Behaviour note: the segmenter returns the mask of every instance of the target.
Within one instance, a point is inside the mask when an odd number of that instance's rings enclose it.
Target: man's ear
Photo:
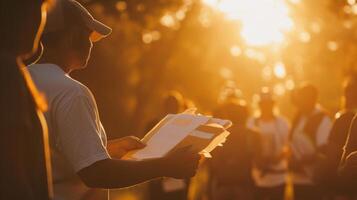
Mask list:
[[[66,38],[66,48],[70,49],[74,49],[75,47],[75,43],[76,39],[75,37],[75,33],[71,31],[72,32],[68,33],[68,36],[64,38]]]

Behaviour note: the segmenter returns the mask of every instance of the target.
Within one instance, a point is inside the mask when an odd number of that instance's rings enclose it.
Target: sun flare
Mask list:
[[[258,46],[284,42],[284,33],[292,29],[293,25],[293,21],[289,16],[289,10],[284,0],[203,0],[203,3],[224,13],[229,20],[238,20],[242,23],[241,35],[248,45]]]

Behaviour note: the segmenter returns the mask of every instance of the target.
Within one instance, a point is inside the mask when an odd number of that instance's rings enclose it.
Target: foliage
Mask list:
[[[225,15],[199,1],[179,0],[142,1],[138,0],[123,1],[111,0],[82,0],[84,4],[91,9],[94,15],[113,28],[113,34],[96,45],[88,69],[74,75],[88,85],[95,92],[104,125],[111,138],[129,134],[143,134],[146,123],[160,114],[161,97],[169,90],[178,90],[187,98],[193,100],[201,112],[210,112],[216,105],[223,88],[236,86],[241,89],[246,99],[250,101],[263,85],[271,87],[278,95],[280,108],[283,114],[290,116],[293,111],[289,103],[288,90],[303,81],[308,80],[317,85],[321,92],[321,103],[332,111],[338,110],[341,91],[340,86],[344,75],[356,67],[355,59],[356,55],[356,20],[354,16],[357,7],[351,6],[346,2],[329,0],[301,1],[297,3],[293,1],[287,2],[295,27],[286,36],[285,42],[279,45],[271,45],[259,47],[247,45],[240,35],[242,25],[239,21],[227,20]],[[282,63],[287,73],[280,76],[274,76],[274,67]]]

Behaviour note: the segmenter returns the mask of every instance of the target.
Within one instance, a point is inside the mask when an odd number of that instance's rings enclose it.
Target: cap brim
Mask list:
[[[87,26],[93,31],[90,37],[90,38],[92,42],[96,42],[102,39],[103,38],[109,36],[112,31],[112,29],[104,24],[94,19],[93,20],[87,21]]]
[[[84,7],[78,2],[74,0],[68,0],[69,5],[74,6],[77,10],[85,24],[93,33],[91,37],[91,40],[95,42],[109,35],[112,31],[112,29],[106,25],[99,21],[95,19],[94,18],[88,11],[85,7]]]

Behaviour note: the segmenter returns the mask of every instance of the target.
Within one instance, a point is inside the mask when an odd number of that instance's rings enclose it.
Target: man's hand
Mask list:
[[[339,174],[343,182],[344,183],[348,185],[355,185],[357,181],[357,151],[353,151],[347,156],[345,161],[344,162],[340,167],[339,172]]]
[[[170,154],[163,158],[162,159],[162,169],[166,176],[180,179],[193,177],[196,173],[200,158],[200,155],[196,152],[191,151],[189,146],[188,147],[177,150],[177,151]]]
[[[346,170],[350,170],[350,172],[355,172],[357,168],[357,151],[355,151],[351,152],[346,158],[345,163],[345,168]],[[354,173],[354,175],[357,175],[357,173]]]
[[[146,146],[145,144],[141,142],[139,138],[132,136],[129,136],[125,137],[108,141],[107,150],[111,157],[116,159],[120,159],[127,153],[132,150],[140,149],[145,147]]]

